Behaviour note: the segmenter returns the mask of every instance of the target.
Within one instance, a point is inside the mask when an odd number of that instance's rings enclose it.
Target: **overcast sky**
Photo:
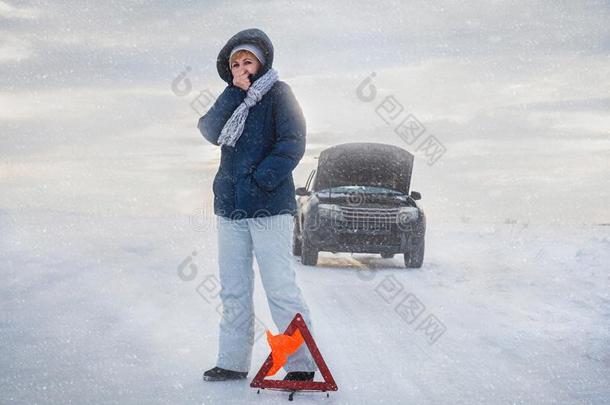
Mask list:
[[[256,27],[265,30],[275,45],[274,67],[294,91],[306,115],[309,139],[307,155],[295,176],[303,179],[320,147],[351,141],[387,142],[414,150],[393,132],[394,126],[383,121],[374,111],[384,97],[392,96],[425,127],[425,135],[434,135],[447,150],[433,166],[419,153],[414,182],[437,211],[467,220],[483,210],[492,213],[501,201],[506,209],[495,220],[507,217],[533,221],[539,210],[526,214],[506,202],[516,196],[526,197],[533,207],[558,205],[540,212],[546,222],[596,223],[610,221],[606,208],[610,183],[610,1],[450,1],[371,2],[367,1],[262,2],[142,1],[0,1],[0,144],[5,186],[49,172],[32,162],[42,156],[55,162],[76,154],[87,158],[106,153],[115,156],[160,153],[174,147],[176,153],[203,161],[204,169],[217,167],[218,151],[205,144],[195,128],[198,115],[189,105],[201,89],[218,95],[225,85],[217,75],[215,61],[219,50],[231,36],[242,29]],[[373,72],[377,99],[367,104],[355,96],[359,84]],[[172,81],[185,69],[193,91],[181,97],[172,92]],[[455,195],[469,195],[456,204]],[[580,200],[573,206],[563,198]]]

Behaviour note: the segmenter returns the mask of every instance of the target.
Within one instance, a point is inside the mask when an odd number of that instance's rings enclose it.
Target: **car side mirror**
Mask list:
[[[304,187],[297,187],[295,191],[296,195],[301,196],[306,196],[310,195],[310,192]]]
[[[410,195],[413,200],[420,200],[421,198],[421,194],[419,192],[415,191],[411,191]]]

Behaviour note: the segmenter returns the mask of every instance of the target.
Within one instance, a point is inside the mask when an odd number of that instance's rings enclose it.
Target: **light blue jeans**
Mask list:
[[[219,333],[218,367],[236,371],[249,371],[256,328],[258,339],[268,347],[264,330],[268,329],[274,334],[283,333],[297,312],[301,314],[315,340],[309,311],[296,280],[295,263],[292,251],[293,216],[288,213],[263,217],[233,220],[217,215],[219,276],[221,285],[220,296],[223,307]],[[265,325],[255,316],[253,302],[254,273],[253,268],[253,250],[256,257],[271,314],[277,330]],[[297,351],[289,357],[283,368],[287,371],[315,371],[317,367],[304,341]]]

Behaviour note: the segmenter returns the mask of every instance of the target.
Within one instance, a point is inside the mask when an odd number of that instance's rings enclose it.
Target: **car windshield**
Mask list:
[[[365,193],[389,194],[400,195],[404,193],[392,189],[380,187],[372,186],[339,186],[320,190],[319,192],[347,193],[354,193],[358,192]]]

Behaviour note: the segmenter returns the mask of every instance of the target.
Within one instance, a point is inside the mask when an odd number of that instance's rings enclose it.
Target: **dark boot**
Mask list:
[[[241,372],[229,370],[218,367],[215,367],[206,371],[203,375],[203,381],[217,381],[234,380],[243,379],[247,377],[248,372]]]
[[[305,372],[296,371],[292,372],[288,372],[284,378],[283,380],[300,381],[313,381],[315,372]]]

